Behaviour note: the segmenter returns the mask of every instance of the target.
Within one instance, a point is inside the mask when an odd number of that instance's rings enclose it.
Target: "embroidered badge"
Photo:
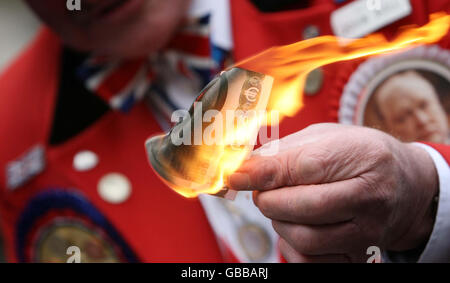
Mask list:
[[[76,247],[81,253],[80,262],[138,262],[139,260],[134,252],[124,239],[121,234],[95,206],[89,201],[76,189],[50,188],[35,195],[28,203],[21,214],[16,224],[15,239],[16,244],[15,251],[19,262],[66,262],[70,256],[68,252],[70,247]]]
[[[8,163],[6,167],[6,185],[9,190],[14,190],[23,185],[33,177],[37,175],[43,171],[45,167],[45,151],[43,145],[35,145],[19,158],[15,160]]]

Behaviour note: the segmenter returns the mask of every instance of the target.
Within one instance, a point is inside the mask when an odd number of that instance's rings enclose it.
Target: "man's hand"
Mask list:
[[[255,190],[254,201],[263,214],[272,220],[274,228],[281,237],[280,248],[287,261],[294,262],[313,262],[340,261],[365,262],[368,257],[365,252],[369,246],[377,246],[385,250],[402,251],[416,248],[427,241],[432,230],[434,217],[432,206],[433,199],[438,191],[438,177],[433,161],[423,149],[414,145],[402,143],[390,136],[379,131],[367,128],[329,124],[318,124],[279,140],[280,151],[273,157],[259,156],[260,149],[234,174],[229,177],[228,184],[234,190]]]

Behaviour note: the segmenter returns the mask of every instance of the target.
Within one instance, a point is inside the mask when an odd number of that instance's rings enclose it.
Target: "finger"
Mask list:
[[[358,178],[336,182],[328,184],[296,186],[255,193],[253,199],[255,204],[265,216],[271,219],[276,220],[308,225],[329,224],[347,221],[351,219],[355,216],[363,202],[361,199],[360,186]]]
[[[367,146],[368,140],[359,134],[358,138],[352,139],[347,136],[360,129],[353,129],[343,136],[339,131],[330,132],[330,137],[314,134],[311,138],[324,137],[313,142],[305,143],[299,142],[300,145],[294,146],[291,142],[283,144],[280,139],[281,148],[288,148],[271,157],[254,155],[242,165],[236,173],[229,176],[227,185],[234,190],[269,190],[288,186],[327,183],[353,178],[371,170],[376,166],[377,161],[388,156],[383,156],[383,152],[388,152],[383,143],[374,139],[370,140],[372,146]]]
[[[288,263],[347,263],[352,262],[348,256],[339,254],[320,255],[316,256],[303,255],[299,253],[287,243],[284,239],[280,239],[279,244],[279,248],[281,253]]]
[[[237,190],[268,190],[288,185],[288,181],[285,173],[286,169],[279,159],[279,156],[271,157],[265,157],[255,156],[243,163],[239,170],[228,177],[227,181],[227,185],[230,189]]]
[[[339,254],[345,254],[365,252],[364,247],[365,243],[361,240],[358,226],[350,221],[337,224],[314,226],[301,225],[284,222],[272,221],[273,226],[276,232],[293,248],[299,253],[303,255],[316,255]]]
[[[319,124],[311,125],[306,128],[302,130],[289,135],[277,140],[271,141],[263,145],[255,150],[250,154],[253,156],[269,156],[266,154],[276,154],[282,152],[308,144],[317,143],[324,138],[324,136],[328,134],[328,131],[336,130],[343,125],[341,125],[330,123]]]
[[[270,157],[260,156],[255,156],[244,162],[236,172],[228,177],[227,184],[232,190],[257,190],[264,191],[289,186],[305,184],[313,184],[320,183],[324,178],[325,171],[323,169],[325,166],[320,159],[304,154],[303,148],[297,147]]]
[[[337,166],[334,164],[329,164],[323,153],[319,154],[319,150],[313,146],[305,145],[305,147],[297,147],[280,153],[274,156],[269,157],[261,156],[253,156],[242,164],[238,171],[228,177],[227,184],[232,190],[258,190],[263,191],[288,186],[307,184],[315,184],[327,182],[332,182],[339,179],[331,178],[327,178],[327,167]]]

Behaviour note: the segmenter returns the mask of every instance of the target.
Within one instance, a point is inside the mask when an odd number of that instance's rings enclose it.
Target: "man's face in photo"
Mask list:
[[[70,10],[67,6],[67,1],[57,0],[26,0],[30,6],[51,29],[59,35],[66,44],[79,50],[92,52],[102,55],[125,57],[142,56],[158,50],[168,42],[185,14],[190,1],[186,0],[81,0],[81,10]]]
[[[449,134],[449,129],[446,114],[441,104],[434,88],[427,80],[414,71],[401,74],[397,74],[386,81],[377,92],[376,97],[377,105],[382,118],[388,131],[395,136],[406,142],[419,141],[425,141],[441,143],[445,143]]]

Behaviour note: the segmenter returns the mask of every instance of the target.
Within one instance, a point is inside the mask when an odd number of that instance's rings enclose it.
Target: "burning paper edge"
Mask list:
[[[204,195],[209,195],[233,201],[236,198],[238,191],[232,190],[226,187],[226,186],[218,192],[209,194],[210,193],[200,193],[194,196],[190,196],[183,193],[173,188],[175,185],[170,182],[165,176],[163,168],[158,167],[159,162],[153,154],[152,150],[152,141],[158,141],[166,135],[156,135],[151,137],[146,140],[145,144],[147,155],[147,159],[151,167],[160,180],[170,188],[170,189],[186,198],[193,198],[203,194]]]
[[[169,176],[166,173],[152,149],[156,144],[169,134],[159,134],[151,137],[146,140],[145,145],[148,160],[153,170],[159,178],[164,183],[172,190],[186,198],[195,198],[201,195],[210,195],[230,200],[234,200],[236,198],[238,191],[232,190],[226,187],[226,183],[218,192],[195,192],[194,189],[191,193],[187,193],[175,184],[171,181]],[[265,76],[261,93],[262,99],[261,98],[257,104],[264,105],[263,109],[267,112],[267,107],[274,82],[274,78],[272,76],[258,72],[255,72]],[[257,142],[257,135],[261,127],[266,125],[268,123],[261,124],[261,119],[257,119],[259,127],[255,131],[253,144],[245,156],[244,160],[248,159]],[[187,188],[191,182],[186,180],[179,176],[171,176],[172,179],[177,178],[181,183],[185,183]],[[234,67],[238,69],[241,69],[247,72],[254,72],[250,70],[240,67]],[[211,184],[210,188],[214,188],[214,184]],[[221,177],[224,177],[223,172]],[[224,70],[221,75],[225,72]]]

